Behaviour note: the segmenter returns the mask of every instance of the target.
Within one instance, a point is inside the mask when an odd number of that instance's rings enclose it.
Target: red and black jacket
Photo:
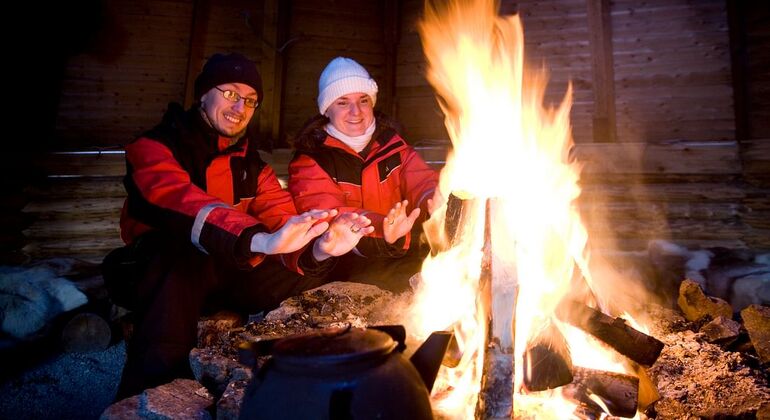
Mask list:
[[[160,124],[126,146],[127,173],[124,182],[128,195],[121,214],[121,236],[127,244],[149,230],[158,230],[176,237],[181,241],[190,241],[202,251],[239,266],[246,267],[257,265],[265,256],[250,252],[251,237],[258,232],[272,232],[279,228],[292,216],[297,214],[290,194],[281,187],[272,168],[261,159],[257,150],[245,137],[231,145],[231,139],[222,137],[204,121],[197,108],[185,112],[179,104],[171,104]],[[284,263],[295,270],[299,252],[284,257]]]
[[[289,166],[289,189],[299,212],[314,208],[338,208],[340,213],[350,211],[365,215],[372,220],[375,231],[361,240],[354,251],[363,256],[397,256],[403,254],[409,247],[412,236],[408,233],[404,240],[388,245],[383,238],[382,225],[384,217],[394,204],[405,199],[410,200],[407,214],[416,207],[421,207],[421,214],[414,226],[419,226],[428,217],[427,200],[431,198],[438,183],[438,173],[426,164],[414,148],[406,143],[396,130],[396,124],[378,112],[376,116],[376,127],[372,140],[366,148],[359,154],[339,140],[328,135],[324,129],[329,120],[321,114],[310,121],[293,143],[296,152]]]

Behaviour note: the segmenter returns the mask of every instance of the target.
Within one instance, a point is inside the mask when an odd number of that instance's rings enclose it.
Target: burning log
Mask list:
[[[464,197],[464,193],[458,193],[452,192],[449,196],[447,202],[445,228],[446,236],[449,244],[454,245],[458,239],[462,236],[463,228],[468,227],[467,219],[469,206],[472,206],[473,202],[472,198]]]
[[[637,411],[639,382],[637,377],[618,373],[595,370],[576,366],[573,370],[574,379],[573,383],[562,388],[563,396],[582,403],[587,411],[593,411],[600,408],[612,415],[623,417],[633,417]]]
[[[638,410],[645,413],[650,406],[661,398],[660,393],[645,369],[638,365],[634,365],[634,371],[637,376],[639,381],[638,402]]]
[[[523,381],[528,391],[541,391],[554,388],[568,384],[573,381],[571,356],[565,339],[557,327],[550,323],[533,341],[528,344],[523,356]]]
[[[657,360],[664,346],[662,342],[629,326],[622,317],[614,318],[606,315],[600,311],[576,301],[564,301],[557,310],[557,315],[561,320],[581,329],[601,340],[623,355],[640,364],[650,366]]]
[[[476,408],[477,418],[509,417],[513,406],[512,396],[513,382],[513,362],[512,355],[505,353],[500,347],[500,342],[493,337],[492,296],[492,285],[493,279],[492,258],[491,223],[490,199],[487,199],[485,205],[484,236],[483,253],[478,292],[478,305],[482,308],[482,312],[485,316],[486,338],[484,365],[482,369],[482,383]],[[449,206],[447,216],[449,217]]]

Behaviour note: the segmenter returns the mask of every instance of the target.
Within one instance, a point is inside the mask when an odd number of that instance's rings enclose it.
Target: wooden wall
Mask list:
[[[668,238],[694,245],[770,248],[770,193],[770,79],[769,16],[767,3],[714,0],[593,0],[503,1],[500,12],[521,14],[524,29],[526,58],[532,64],[545,66],[551,74],[546,101],[559,102],[570,82],[575,90],[571,119],[578,157],[586,162],[582,206],[598,241],[620,240],[620,249],[642,249],[647,239]],[[22,248],[22,257],[37,258],[68,253],[97,261],[117,240],[117,203],[121,202],[122,145],[158,122],[169,101],[191,103],[192,82],[208,56],[217,51],[239,51],[257,62],[265,82],[265,100],[252,124],[266,148],[280,147],[267,157],[283,172],[290,152],[281,147],[316,112],[317,76],[331,57],[350,56],[366,66],[379,83],[378,107],[403,122],[407,139],[439,168],[449,142],[433,92],[424,77],[425,65],[416,23],[423,9],[423,0],[137,0],[91,0],[82,7],[100,6],[93,27],[100,30],[89,48],[62,48],[56,42],[36,47],[63,50],[62,78],[51,84],[59,90],[51,130],[43,130],[47,151],[87,150],[91,155],[52,154],[38,160],[30,170],[25,159],[4,156],[3,172],[23,177],[3,177],[3,188],[11,192],[2,205],[2,254]],[[62,14],[66,26],[52,17],[51,23],[62,35],[84,15],[80,9]],[[41,154],[31,144],[25,156]]]
[[[316,98],[318,93],[318,77],[330,60],[338,56],[350,57],[362,64],[378,82],[380,91],[387,92],[391,82],[386,73],[386,51],[384,37],[385,13],[386,1],[339,0],[330,2],[320,2],[316,0],[292,0],[291,17],[289,28],[289,39],[286,40],[285,59],[287,63],[283,94],[281,137],[277,143],[285,148],[285,138],[297,133],[308,119],[318,114]],[[381,106],[383,101],[382,95],[378,95]]]
[[[258,32],[261,28],[262,14],[261,2],[241,0],[214,1],[208,0],[148,0],[140,1],[118,0],[111,3],[112,27],[108,32],[113,39],[113,59],[106,61],[92,54],[78,54],[69,58],[64,77],[56,122],[56,148],[60,150],[118,146],[125,144],[137,135],[158,123],[169,102],[191,102],[192,84],[205,59],[215,52],[240,52],[257,62],[261,58],[262,48]]]

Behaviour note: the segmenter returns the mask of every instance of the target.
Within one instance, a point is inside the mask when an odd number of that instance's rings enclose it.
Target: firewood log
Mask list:
[[[638,393],[639,379],[633,376],[618,373],[602,371],[575,366],[573,369],[574,381],[570,384],[562,388],[563,395],[588,406],[600,406],[610,411],[606,414],[623,417],[633,417],[637,411],[638,401]],[[595,399],[600,398],[600,403]]]
[[[603,341],[621,354],[642,365],[650,366],[657,360],[664,346],[662,342],[629,326],[622,318],[613,318],[596,309],[575,301],[563,301],[557,309],[557,317],[563,321],[575,326]]]

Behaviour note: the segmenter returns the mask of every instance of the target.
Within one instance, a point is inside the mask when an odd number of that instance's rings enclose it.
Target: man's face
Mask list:
[[[349,136],[353,137],[362,135],[374,120],[372,100],[367,94],[358,92],[345,95],[338,98],[327,108],[326,115],[332,124],[336,129]]]
[[[224,137],[238,138],[243,135],[251,118],[257,109],[246,105],[246,101],[255,103],[258,98],[255,90],[248,85],[241,83],[226,83],[213,88],[201,96],[201,105],[210,125]]]

